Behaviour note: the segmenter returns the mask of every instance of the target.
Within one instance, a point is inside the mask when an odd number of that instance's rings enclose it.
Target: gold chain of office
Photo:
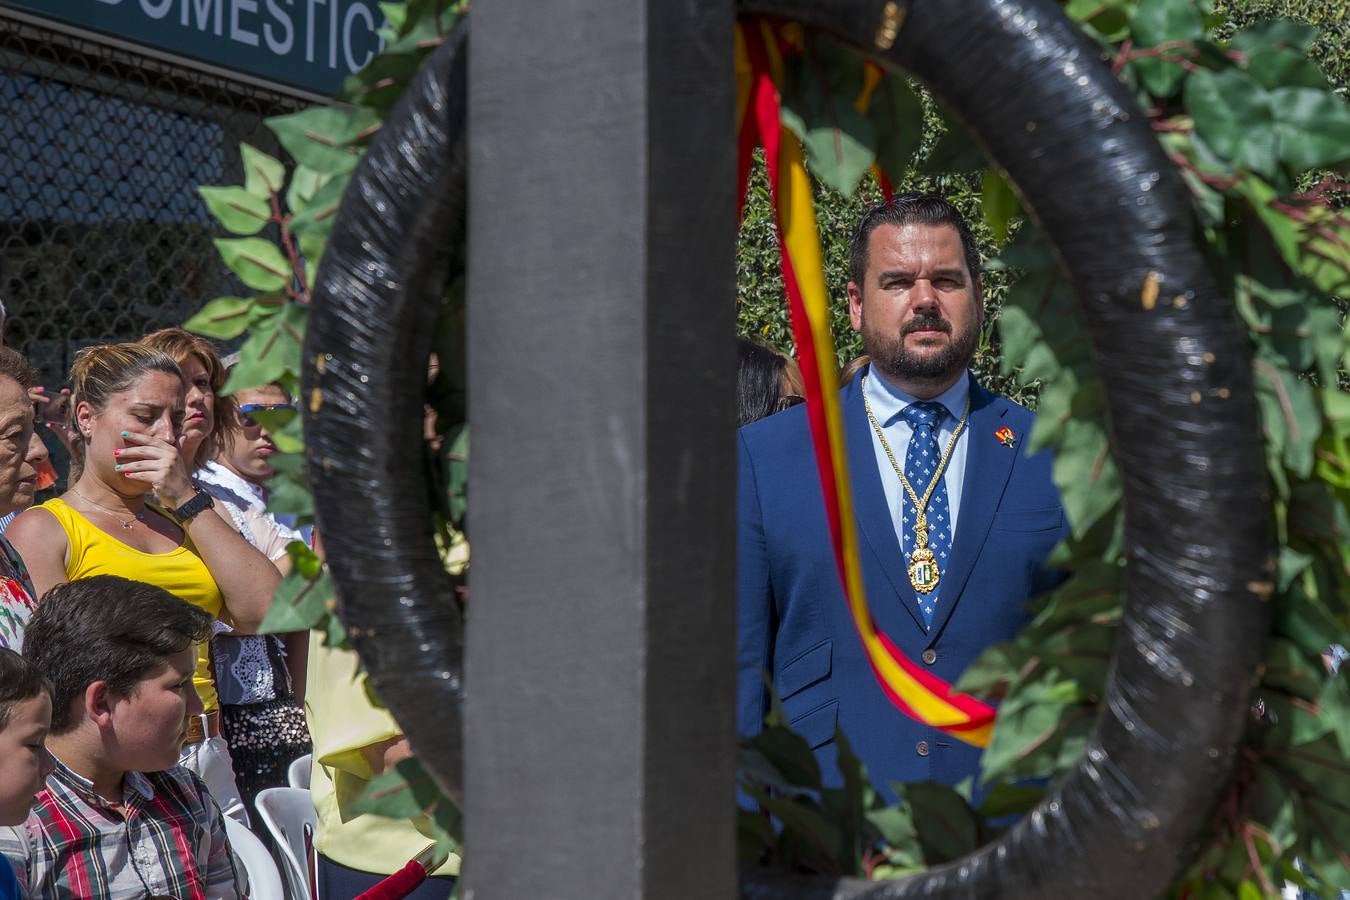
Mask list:
[[[871,409],[865,390],[864,378],[863,402],[868,419],[886,455],[915,509],[915,550],[911,556],[908,573],[911,584],[919,593],[929,593],[937,588],[940,578],[940,571],[928,539],[929,529],[926,510],[929,501],[942,477],[957,442],[967,422],[970,410],[969,397],[961,417],[937,464],[935,472],[921,499],[904,474]]]

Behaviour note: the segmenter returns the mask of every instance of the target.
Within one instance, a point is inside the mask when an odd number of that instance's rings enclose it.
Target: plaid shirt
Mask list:
[[[182,767],[151,773],[126,772],[121,807],[117,809],[95,793],[91,782],[57,761],[55,771],[50,776],[24,826],[0,829],[0,851],[13,863],[27,896],[45,898],[76,898],[94,900],[144,900],[148,897],[182,900],[233,900],[244,895],[236,874],[221,814],[201,779]]]

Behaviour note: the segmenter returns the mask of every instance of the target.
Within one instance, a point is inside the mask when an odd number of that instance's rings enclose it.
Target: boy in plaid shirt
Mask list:
[[[199,777],[176,765],[190,719],[204,710],[192,682],[198,645],[210,635],[211,617],[159,588],[114,576],[98,576],[60,585],[47,594],[32,617],[25,636],[24,655],[53,683],[52,728],[46,743],[56,765],[25,824],[15,829],[0,829],[0,851],[11,860],[28,897],[117,899],[171,897],[181,900],[230,900],[243,896],[219,810]]]

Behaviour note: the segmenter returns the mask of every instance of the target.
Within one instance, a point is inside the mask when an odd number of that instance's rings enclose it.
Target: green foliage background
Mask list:
[[[1350,232],[1343,175],[1350,156],[1349,62],[1346,3],[1312,0],[1063,0],[1159,124],[1159,138],[1183,172],[1220,276],[1252,337],[1280,562],[1270,654],[1236,781],[1195,866],[1175,888],[1179,896],[1216,898],[1275,896],[1282,881],[1350,888],[1350,686],[1330,674],[1321,654],[1332,643],[1350,644],[1344,598],[1350,594],[1350,397],[1342,389],[1346,368],[1345,304],[1350,295]],[[842,788],[828,788],[809,749],[776,710],[763,734],[741,747],[741,783],[781,824],[741,811],[742,861],[794,870],[875,877],[898,875],[957,858],[995,835],[987,820],[1031,808],[1041,791],[1014,782],[1060,776],[1077,760],[1097,710],[1119,617],[1122,567],[1120,485],[1110,453],[1102,393],[1070,293],[1043,238],[1018,215],[1015,197],[932,102],[899,76],[887,76],[887,111],[852,113],[863,71],[861,58],[817,35],[806,46],[828,62],[824,82],[792,69],[783,91],[784,125],[804,138],[813,173],[840,364],[861,352],[843,304],[849,233],[878,190],[865,173],[874,157],[898,189],[934,190],[951,196],[973,224],[984,256],[987,324],[973,368],[986,384],[1040,409],[1031,447],[1049,447],[1074,532],[1053,560],[1075,573],[1063,588],[1037,602],[1034,619],[1018,640],[991,648],[963,678],[959,688],[1002,701],[981,777],[993,787],[980,810],[969,808],[970,786],[903,785],[903,805],[884,804],[839,734]],[[218,249],[253,295],[214,299],[186,325],[222,340],[247,335],[227,391],[274,381],[298,390],[303,332],[315,274],[341,194],[364,147],[417,68],[464,9],[459,0],[409,0],[381,5],[389,19],[386,50],[345,86],[342,105],[314,108],[268,122],[291,159],[284,162],[245,147],[245,184],[201,189],[204,202],[229,233]],[[463,404],[463,293],[449,290],[435,340],[443,370],[430,395],[446,447],[431,463],[441,486],[436,527],[446,539],[466,508],[468,431]],[[753,338],[791,350],[771,208],[761,165],[754,173],[737,251],[738,330]],[[325,567],[298,543],[267,624],[273,630],[316,628],[342,642]],[[459,818],[414,760],[386,774],[365,809],[399,817],[421,810],[433,815],[447,844],[459,830]],[[304,517],[312,514],[298,420],[279,415],[266,421],[281,450],[272,508]],[[1320,35],[1287,23],[1265,24],[1272,13],[1325,27]],[[1332,82],[1305,62],[1310,55]]]

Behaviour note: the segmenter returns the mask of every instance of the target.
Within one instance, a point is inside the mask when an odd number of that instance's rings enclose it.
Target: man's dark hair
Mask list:
[[[23,653],[53,684],[52,734],[61,734],[79,723],[71,713],[72,702],[94,681],[106,681],[112,693],[129,697],[139,682],[156,672],[169,657],[209,637],[213,617],[158,587],[112,575],[101,575],[57,585],[43,597],[26,630]]]
[[[961,241],[966,262],[979,300],[980,272],[980,255],[970,230],[961,214],[947,199],[935,194],[911,192],[895,195],[889,200],[873,206],[864,215],[851,238],[849,265],[850,278],[861,290],[864,286],[868,259],[868,245],[872,232],[883,223],[898,226],[910,225],[949,226],[955,229]]]
[[[52,685],[36,666],[12,650],[0,647],[0,730],[8,725],[10,715],[15,705],[38,696],[43,693],[52,694]]]

